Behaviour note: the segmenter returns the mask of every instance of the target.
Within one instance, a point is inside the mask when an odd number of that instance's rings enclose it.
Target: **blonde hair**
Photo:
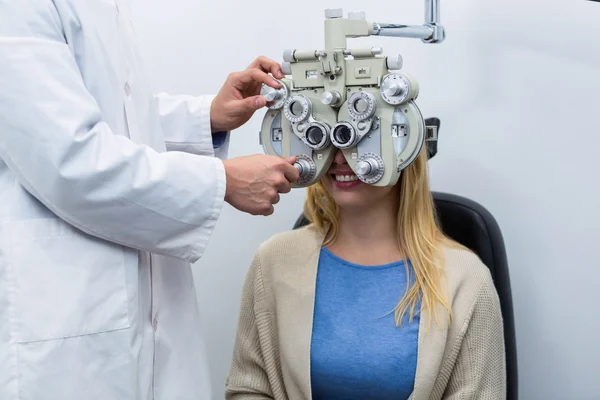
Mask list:
[[[465,248],[444,235],[439,226],[429,183],[426,146],[424,147],[414,162],[403,170],[397,186],[400,192],[400,199],[397,222],[398,242],[413,266],[415,278],[412,287],[408,287],[406,293],[394,309],[396,325],[400,325],[405,314],[410,308],[410,321],[412,321],[417,303],[420,297],[422,310],[427,310],[430,322],[432,315],[439,324],[438,304],[442,305],[450,318],[452,314],[450,303],[446,296],[443,283],[444,273],[443,246],[448,245],[454,247]],[[308,188],[308,196],[304,205],[304,211],[307,218],[318,230],[327,235],[325,246],[336,240],[339,232],[339,208],[321,181]],[[409,285],[411,279],[406,279]],[[408,273],[408,262],[406,264]]]

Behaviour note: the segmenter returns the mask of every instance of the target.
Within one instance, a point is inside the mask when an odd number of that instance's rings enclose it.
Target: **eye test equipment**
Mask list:
[[[261,93],[267,101],[267,111],[262,122],[260,141],[265,153],[284,157],[295,156],[300,179],[291,186],[297,188],[310,186],[320,180],[328,170],[336,153],[341,150],[351,169],[362,182],[377,186],[392,186],[396,184],[402,171],[414,161],[427,142],[436,143],[439,123],[427,124],[415,102],[419,94],[419,84],[415,78],[402,71],[403,61],[401,55],[385,56],[382,48],[347,48],[347,38],[385,36],[421,39],[425,43],[441,43],[445,38],[445,31],[439,20],[439,0],[425,0],[425,24],[421,26],[368,22],[364,12],[350,13],[344,18],[342,9],[326,9],[324,22],[325,46],[324,50],[284,50],[282,71],[286,77],[280,80],[281,88],[277,89],[263,84]]]

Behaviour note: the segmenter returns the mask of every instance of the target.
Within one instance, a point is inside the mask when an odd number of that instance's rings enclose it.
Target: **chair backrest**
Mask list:
[[[511,286],[503,237],[495,219],[488,210],[478,203],[463,197],[446,193],[434,192],[433,194],[440,224],[443,231],[449,237],[474,251],[489,269],[499,296],[504,323],[504,331],[506,351],[507,375],[507,400],[518,400],[518,378],[516,340]],[[294,230],[306,225],[310,222],[302,213],[295,223]]]

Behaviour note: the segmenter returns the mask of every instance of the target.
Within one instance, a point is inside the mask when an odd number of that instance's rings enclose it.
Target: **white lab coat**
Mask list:
[[[211,393],[190,263],[200,259],[216,223],[225,195],[225,174],[221,159],[226,157],[229,135],[215,155],[209,120],[211,97],[153,96],[144,77],[127,0],[0,0],[0,400],[209,400]]]

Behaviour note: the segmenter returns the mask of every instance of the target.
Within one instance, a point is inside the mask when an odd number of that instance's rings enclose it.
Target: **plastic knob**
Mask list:
[[[348,19],[359,20],[366,20],[366,16],[365,12],[349,12],[348,17]]]
[[[289,62],[285,62],[281,64],[281,70],[284,75],[290,75],[292,74],[291,63]]]
[[[401,55],[398,55],[394,56],[388,56],[386,59],[387,68],[390,70],[398,70],[402,69],[403,64],[403,60]]]
[[[326,19],[339,18],[343,18],[343,9],[326,9],[325,12],[325,17]]]
[[[285,49],[283,53],[283,58],[284,62],[286,62],[290,63],[296,61],[294,55],[294,54],[296,50],[294,49]]]

